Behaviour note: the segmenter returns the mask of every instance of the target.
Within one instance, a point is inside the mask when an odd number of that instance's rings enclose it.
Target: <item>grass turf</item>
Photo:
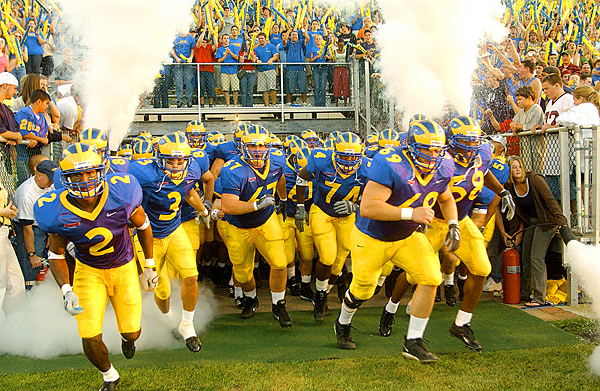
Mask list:
[[[213,321],[208,330],[200,336],[203,346],[200,354],[191,354],[182,345],[182,349],[157,351],[153,350],[137,352],[133,360],[125,360],[120,353],[110,356],[116,368],[157,367],[173,365],[214,364],[227,364],[316,360],[334,358],[357,358],[399,355],[402,350],[404,336],[409,322],[402,306],[398,312],[392,336],[383,339],[378,332],[378,324],[381,312],[381,308],[361,308],[354,317],[352,334],[358,348],[354,351],[338,350],[332,326],[338,311],[333,311],[322,325],[315,324],[310,311],[293,312],[294,327],[286,330],[281,329],[270,313],[256,313],[252,319],[244,321],[237,314],[227,315]],[[494,301],[479,303],[472,325],[478,338],[486,351],[493,351],[565,346],[584,343],[580,338],[516,309]],[[48,360],[39,360],[5,355],[0,357],[0,374],[58,371],[70,369],[77,370],[89,368],[89,364],[84,356],[63,356]],[[466,348],[459,340],[450,336],[448,330],[458,310],[439,303],[434,310],[425,335],[431,342],[426,345],[435,354],[463,352]]]

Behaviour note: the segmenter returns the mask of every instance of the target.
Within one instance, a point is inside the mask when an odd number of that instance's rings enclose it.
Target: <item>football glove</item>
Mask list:
[[[338,201],[334,203],[334,212],[341,215],[349,215],[355,212],[357,208],[356,204],[350,201]]]
[[[208,211],[210,211],[212,208],[212,202],[209,200],[205,200],[204,199],[203,204]]]
[[[309,221],[309,217],[305,210],[305,206],[302,204],[298,204],[296,208],[295,223],[297,228],[299,232],[303,232],[304,230],[304,224],[305,222],[308,227]]]
[[[277,205],[276,212],[278,214],[282,214],[284,221],[286,218],[286,211],[287,199],[283,200],[281,198],[278,207]]]
[[[144,289],[148,292],[149,292],[155,289],[157,285],[158,279],[157,271],[152,268],[147,267],[144,270],[142,278],[142,284]]]
[[[515,212],[515,204],[509,191],[505,189],[498,195],[502,198],[501,203],[501,212],[503,213],[507,212],[507,219],[511,221],[514,216]]]
[[[447,252],[454,252],[459,248],[461,240],[460,237],[460,229],[457,220],[451,220],[448,222],[449,230],[444,244],[447,248],[446,249]]]
[[[77,295],[71,290],[64,294],[63,298],[64,302],[63,301],[64,308],[69,314],[74,316],[83,313],[83,308],[79,306],[79,299]]]
[[[274,205],[275,200],[273,196],[268,194],[261,198],[257,201],[254,202],[254,207],[255,211],[264,209],[270,206]]]

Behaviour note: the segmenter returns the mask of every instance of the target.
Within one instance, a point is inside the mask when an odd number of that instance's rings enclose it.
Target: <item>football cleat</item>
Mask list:
[[[437,286],[435,299],[433,300],[437,303],[442,301],[441,291],[440,286]]]
[[[120,378],[116,380],[109,382],[105,381],[103,385],[99,390],[100,391],[114,391],[118,389]]]
[[[272,312],[273,316],[279,323],[282,328],[286,328],[291,327],[293,323],[287,311],[285,306],[286,302],[285,299],[277,301],[277,304],[272,304]]]
[[[391,335],[392,330],[392,326],[394,322],[394,315],[396,314],[388,312],[384,307],[380,320],[379,325],[379,330],[380,334],[384,337],[389,337],[387,336]]]
[[[292,296],[300,296],[300,292],[301,290],[300,285],[298,279],[299,278],[295,276],[288,279],[287,284],[287,288]]]
[[[459,339],[464,343],[466,347],[477,351],[481,351],[483,349],[481,344],[479,342],[475,337],[473,332],[469,324],[465,324],[464,326],[457,326],[454,322],[449,330],[450,334],[455,337]]]
[[[326,315],[325,310],[326,312],[327,300],[327,294],[325,291],[321,291],[317,290],[314,297],[314,305],[313,315],[315,320],[319,323],[324,322]]]
[[[185,341],[186,346],[192,353],[196,353],[200,351],[201,349],[201,344],[198,337],[197,336],[188,337]]]
[[[244,306],[244,298],[242,297],[235,297],[234,301],[237,308],[242,309]]]
[[[307,283],[301,282],[300,289],[300,295],[299,295],[302,300],[304,300],[312,302],[314,306],[314,293],[311,288],[310,283]]]
[[[448,285],[444,284],[444,294],[446,303],[449,307],[453,307],[455,306],[457,301],[456,298],[456,289],[455,285]]]
[[[134,357],[136,350],[136,348],[135,341],[132,341],[126,340],[122,338],[122,352],[123,354],[126,359],[130,359]]]
[[[343,325],[339,322],[339,317],[334,324],[334,331],[336,335],[338,347],[341,349],[352,350],[356,349],[356,346],[351,336],[351,328],[352,328],[351,324]]]
[[[427,350],[423,345],[423,339],[421,338],[408,340],[405,335],[405,340],[402,354],[404,357],[418,361],[422,363],[434,363],[438,361],[437,356]]]
[[[258,297],[251,298],[249,297],[245,297],[244,300],[244,305],[241,314],[242,319],[248,319],[252,317],[256,309],[258,308],[259,304]]]

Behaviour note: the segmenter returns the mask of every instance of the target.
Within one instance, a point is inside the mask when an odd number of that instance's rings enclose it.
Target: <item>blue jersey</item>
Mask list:
[[[433,207],[437,200],[438,195],[446,190],[454,172],[454,161],[449,157],[444,158],[438,170],[430,175],[423,177],[416,171],[408,150],[404,147],[384,148],[373,160],[368,179],[391,189],[392,193],[386,203],[402,208]],[[389,242],[405,239],[415,231],[420,224],[411,220],[387,221],[374,220],[360,216],[360,206],[356,216],[356,226],[362,233],[379,240]]]
[[[223,191],[221,178],[220,177],[215,180],[214,189],[214,195],[215,199],[220,199]]]
[[[508,180],[510,176],[510,170],[509,166],[505,162],[504,157],[500,156],[493,159],[491,165],[489,169],[500,183],[503,186]],[[496,194],[488,188],[484,186],[481,192],[475,201],[475,205],[484,205],[486,206],[490,204],[494,198]]]
[[[225,47],[221,46],[216,52],[215,57],[217,59],[226,58],[221,64],[235,64],[233,65],[221,65],[221,73],[226,74],[237,74],[237,68],[238,60],[234,59],[230,54],[225,54],[228,47],[235,55],[239,55],[239,50],[235,51],[237,50],[233,47],[229,47],[231,46]]]
[[[105,188],[100,197],[100,201],[92,212],[86,212],[73,205],[67,197],[68,191],[64,189],[55,190],[46,194],[38,199],[34,206],[34,215],[39,226],[43,231],[61,236],[75,244],[75,256],[81,262],[94,268],[105,269],[115,268],[126,264],[134,258],[133,250],[128,227],[129,218],[142,202],[142,190],[136,178],[131,175],[123,174],[114,174],[106,177]]]
[[[111,174],[128,173],[129,170],[130,160],[126,159],[122,157],[109,157],[106,172],[107,174]],[[54,172],[54,183],[55,189],[64,188],[61,179],[61,171],[58,167]]]
[[[19,125],[19,130],[22,136],[25,136],[30,133],[33,133],[35,136],[43,138],[47,137],[48,133],[48,124],[43,114],[35,114],[30,106],[26,106],[19,111],[13,116]]]
[[[286,214],[288,216],[294,216],[296,212],[297,199],[296,194],[297,191],[296,186],[297,172],[294,166],[286,159],[286,164],[284,173],[286,181],[286,191],[287,195]],[[305,200],[304,204],[306,210],[309,210],[310,206],[312,203],[312,189],[313,181],[309,182],[307,191],[305,191]]]
[[[211,166],[215,159],[215,153],[218,145],[210,143],[211,142],[205,142],[201,149],[205,152],[209,161],[209,165]]]
[[[200,169],[200,176],[202,176],[205,172],[209,171],[210,167],[208,158],[206,154],[203,150],[199,149],[192,149],[192,158],[197,162]],[[185,222],[195,218],[196,216],[196,210],[190,205],[185,201],[183,201],[181,209],[181,221]],[[203,191],[202,182],[197,182],[195,189],[199,195],[199,196],[203,197]]]
[[[453,177],[449,186],[455,199],[458,212],[458,217],[460,221],[469,213],[476,199],[483,187],[484,181],[484,177],[488,170],[492,160],[493,155],[489,144],[482,144],[478,155],[471,163],[466,165],[455,161],[455,171]],[[436,217],[444,219],[438,204],[434,209]]]
[[[201,170],[196,161],[192,159],[186,173],[184,179],[174,180],[170,179],[159,167],[155,160],[147,159],[142,159],[130,164],[130,173],[138,179],[143,191],[143,206],[149,218],[152,228],[154,238],[163,239],[170,235],[181,223],[181,204],[200,179],[201,175]]]
[[[223,194],[233,194],[239,196],[239,201],[253,202],[268,194],[274,195],[279,178],[283,177],[286,162],[282,151],[278,150],[271,150],[270,154],[270,158],[262,173],[259,173],[244,161],[242,157],[238,156],[224,164],[220,177]],[[255,228],[260,226],[265,223],[274,211],[274,206],[269,207],[243,215],[226,215],[224,220],[239,228]]]
[[[315,149],[308,159],[306,168],[309,175],[313,180],[313,202],[317,206],[324,212],[330,216],[335,217],[345,217],[334,212],[333,205],[338,201],[347,200],[356,203],[362,193],[367,182],[367,173],[370,165],[370,161],[366,157],[362,157],[362,163],[357,171],[349,175],[345,175],[339,172],[334,161],[334,154],[332,150],[319,149]]]
[[[379,152],[379,146],[377,145],[372,145],[365,150],[365,154],[367,158],[372,159],[376,156],[375,155]]]
[[[234,141],[229,141],[224,143],[218,144],[214,153],[214,158],[216,159],[218,158],[223,160],[226,162],[234,158],[235,157],[240,155],[240,152],[236,145]]]

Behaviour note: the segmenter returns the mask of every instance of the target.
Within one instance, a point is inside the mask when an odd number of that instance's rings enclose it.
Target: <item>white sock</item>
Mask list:
[[[295,267],[287,267],[287,278],[289,279],[293,277],[295,277]]]
[[[252,298],[255,298],[257,294],[256,293],[256,289],[252,289],[254,290],[248,292],[244,292],[244,296]]]
[[[428,322],[429,318],[418,318],[412,315],[411,314],[410,318],[408,330],[406,338],[407,340],[412,339],[417,339],[422,338]]]
[[[311,275],[307,275],[307,276],[302,275],[301,278],[301,282],[304,283],[310,283],[311,281]]]
[[[178,328],[178,330],[182,337],[186,340],[189,338],[197,336],[196,335],[196,334],[193,323],[194,322],[190,321],[182,320]]]
[[[346,325],[350,324],[353,316],[357,309],[351,309],[344,304],[346,303],[342,303],[339,319],[340,324],[345,325]]]
[[[237,297],[241,297],[243,296],[243,292],[241,287],[234,287],[234,295],[237,299]]]
[[[115,381],[119,379],[119,374],[112,364],[111,365],[108,371],[104,372],[101,371],[103,377],[103,381],[107,382],[111,382]]]
[[[218,264],[217,264],[219,268],[224,268],[226,264],[223,262],[218,262]]]
[[[321,280],[317,279],[316,282],[316,289],[319,291],[326,291],[328,287],[328,279],[326,280]]]
[[[378,280],[377,285],[381,287],[385,283],[386,277],[384,276],[380,276]]]
[[[464,276],[460,275],[460,272],[458,276],[459,279],[464,281],[465,280],[467,279],[467,276]]]
[[[284,300],[285,298],[285,291],[281,292],[275,292],[271,291],[272,301],[273,304],[277,304],[280,300]]]
[[[189,311],[183,310],[182,313],[182,320],[188,322],[193,322],[194,314],[195,311]]]
[[[234,285],[234,281],[233,274],[230,278],[229,284],[227,285]]]
[[[455,324],[460,327],[465,326],[463,325],[469,324],[472,318],[473,314],[459,310],[456,317]]]
[[[443,280],[444,281],[444,285],[454,285],[454,274],[446,274],[442,272]]]
[[[352,262],[351,258],[347,258],[345,262],[346,269],[348,273],[352,273]]]
[[[335,285],[328,284],[326,292],[327,292],[328,295],[329,293],[333,287]]]
[[[394,314],[396,313],[399,305],[399,303],[394,303],[391,298],[390,298],[385,308],[387,312]]]

